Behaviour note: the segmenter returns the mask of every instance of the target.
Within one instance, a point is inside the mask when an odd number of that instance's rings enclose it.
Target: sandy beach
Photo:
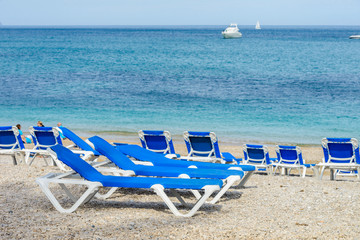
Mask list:
[[[254,174],[243,189],[232,189],[215,205],[204,205],[193,218],[175,217],[155,193],[145,190],[122,189],[118,191],[108,200],[93,199],[88,203],[80,207],[76,212],[69,214],[62,214],[55,209],[35,182],[36,178],[51,172],[60,172],[56,167],[43,166],[41,159],[31,166],[22,164],[13,166],[9,157],[1,156],[0,161],[1,170],[0,183],[0,210],[1,214],[0,229],[0,239],[7,239],[169,239],[287,239],[291,238],[300,239],[357,239],[360,235],[360,182],[354,178],[340,178],[336,181],[330,181],[327,175],[321,181],[311,176],[311,172],[304,178],[300,178],[295,171],[291,176],[269,176],[262,174]],[[302,146],[303,154],[308,163],[315,163],[321,161],[322,151],[320,146]],[[221,146],[222,151],[229,151],[242,158],[240,146],[227,146]],[[176,144],[176,148],[179,153],[185,154],[185,147],[181,144]],[[274,149],[270,146],[270,155],[274,156]],[[184,192],[187,200],[193,196]]]

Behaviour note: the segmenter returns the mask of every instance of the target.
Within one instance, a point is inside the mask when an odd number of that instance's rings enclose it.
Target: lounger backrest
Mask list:
[[[92,166],[82,159],[81,159],[79,155],[75,154],[70,150],[63,146],[58,144],[49,148],[56,153],[58,159],[68,166],[87,180],[92,181],[97,181],[101,182],[103,175],[100,173],[94,168]]]
[[[62,126],[58,128],[63,134],[63,135],[75,144],[81,149],[85,151],[90,151],[94,153],[94,155],[98,156],[101,155],[82,139],[77,135],[67,128]]]
[[[212,132],[201,132],[185,131],[184,134],[184,138],[187,148],[189,155],[187,156],[191,156],[212,157],[221,158],[221,156],[216,135]]]
[[[243,147],[244,157],[246,162],[250,164],[252,163],[255,164],[271,164],[270,161],[268,150],[266,146],[260,145],[244,144]]]
[[[166,131],[148,130],[141,130],[138,132],[142,147],[155,152],[166,154],[175,154],[175,152],[173,144],[171,137],[170,132]]]
[[[24,146],[21,137],[17,128],[18,127],[12,126],[0,126],[0,149],[24,149]]]
[[[324,154],[325,162],[342,163],[358,162],[359,161],[359,157],[357,156],[359,151],[358,142],[356,139],[352,138],[324,138],[322,141],[323,150]]]
[[[52,127],[30,127],[29,130],[36,148],[45,150],[50,147],[55,145],[58,144],[62,145],[62,143],[60,135],[57,129]]]
[[[302,156],[301,150],[299,147],[295,146],[289,146],[278,145],[275,149],[277,154],[278,160],[282,162],[280,163],[293,164],[298,164],[302,165],[304,164]]]
[[[112,145],[105,140],[97,136],[95,136],[88,139],[93,145],[94,147],[100,154],[105,156],[119,167],[125,170],[135,170],[138,166],[132,162],[129,158],[119,151]]]

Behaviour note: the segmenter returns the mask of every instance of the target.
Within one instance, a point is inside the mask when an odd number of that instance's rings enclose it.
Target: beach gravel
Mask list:
[[[193,218],[185,218],[175,217],[156,194],[147,190],[120,189],[109,200],[102,200],[94,199],[82,206],[75,213],[65,214],[56,211],[34,180],[50,172],[58,172],[57,168],[42,166],[42,160],[32,166],[21,165],[13,166],[9,158],[1,156],[0,161],[1,170],[0,179],[0,239],[166,239],[321,239],[358,239],[360,235],[360,182],[353,178],[330,181],[328,175],[321,181],[309,176],[301,179],[298,175],[282,176],[269,176],[255,173],[243,189],[232,189],[215,205],[204,205]],[[192,195],[184,191],[185,198],[190,199]],[[57,187],[54,192],[61,193]],[[82,189],[73,188],[74,192]],[[69,200],[62,199],[65,203]]]

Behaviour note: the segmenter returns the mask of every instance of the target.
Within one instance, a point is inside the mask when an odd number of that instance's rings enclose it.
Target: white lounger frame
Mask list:
[[[223,180],[224,184],[220,190],[210,201],[207,201],[207,203],[215,204],[231,187],[238,188],[242,187],[253,172],[249,172],[248,174],[245,174],[243,178],[237,175],[230,176]],[[114,164],[109,160],[96,165],[93,165],[98,171],[103,172],[109,172],[114,175],[121,176],[137,176],[134,172],[130,170],[124,170],[120,169]],[[115,186],[114,188],[110,190],[105,194],[97,193],[96,197],[98,198],[105,199],[111,196],[117,189]],[[191,191],[198,200],[202,197],[198,190],[191,190]],[[182,178],[190,179],[190,176],[186,174],[181,174],[177,177]],[[241,170],[241,167],[232,167],[228,170]],[[96,167],[100,165],[102,167]]]
[[[63,213],[70,213],[74,211],[81,205],[91,200],[96,194],[103,185],[99,182],[93,182],[85,180],[78,175],[74,172],[69,172],[65,173],[50,173],[44,176],[37,179],[36,181],[40,186],[42,190],[56,209]],[[174,204],[169,198],[164,191],[164,187],[160,184],[156,184],[151,187],[161,198],[169,208],[174,215],[184,217],[190,217],[194,215],[197,211],[206,201],[210,197],[214,191],[219,190],[219,185],[208,185],[203,187],[204,193],[198,200],[193,207],[189,212],[184,214],[179,211]],[[59,184],[66,194],[74,203],[70,208],[64,208],[57,199],[51,191],[49,187],[51,183]],[[77,199],[70,191],[65,185],[66,184],[84,185],[88,189]],[[179,200],[182,205],[189,206],[180,195],[179,193],[174,190],[171,191],[175,193],[176,198]],[[112,191],[113,187],[109,190]]]
[[[35,145],[33,149],[25,149],[21,151],[25,156],[22,157],[26,160],[24,162],[30,166],[34,161],[37,156],[42,156],[46,166],[51,165],[59,167],[60,170],[65,171],[69,171],[65,165],[60,161],[58,160],[56,155],[52,154],[50,151],[43,149],[38,149],[36,148],[43,147],[48,147],[50,146],[45,146],[38,143]],[[81,154],[83,160],[88,161],[94,160],[94,153],[90,151],[78,150],[71,150],[76,154]],[[59,135],[59,129],[55,127],[53,128],[52,129],[55,137],[56,139]],[[34,130],[31,126],[29,129],[30,133],[33,137],[35,137]],[[46,158],[48,157],[52,160],[50,164],[48,162]],[[73,145],[66,147],[69,148],[73,147]],[[32,155],[33,155],[31,159],[30,161],[31,154]]]
[[[293,160],[292,162],[294,163],[282,163],[282,158],[281,158],[278,163],[273,163],[273,164],[275,167],[273,174],[275,175],[278,168],[279,168],[279,174],[283,175],[286,174],[290,175],[291,170],[294,169],[298,169],[299,171],[299,176],[305,179],[307,167],[304,165],[301,165],[299,159]],[[313,170],[314,176],[315,177],[319,176],[318,171],[314,166],[311,166],[310,169]],[[298,147],[296,147],[296,150],[299,156],[300,152],[301,154],[301,149]],[[279,150],[279,146],[276,146],[275,151],[278,152]],[[286,160],[287,162],[291,162],[291,160]],[[303,159],[304,163],[305,164],[305,159]],[[280,167],[281,169],[281,174],[280,171]]]
[[[323,176],[325,170],[328,169],[330,170],[330,180],[335,180],[338,170],[349,171],[353,171],[357,170],[359,174],[345,174],[348,176],[357,176],[357,179],[360,179],[360,164],[355,163],[354,157],[348,158],[348,160],[352,162],[348,163],[334,163],[329,160],[331,162],[325,162],[325,158],[322,158],[323,162],[316,164],[315,168],[316,168],[319,173],[319,168],[321,168],[318,178],[321,180]],[[354,138],[351,138],[351,142],[356,149],[358,146],[358,140]],[[332,160],[347,160],[343,158],[337,158],[331,157]],[[325,137],[322,141],[322,142],[323,147],[326,143],[326,139]]]

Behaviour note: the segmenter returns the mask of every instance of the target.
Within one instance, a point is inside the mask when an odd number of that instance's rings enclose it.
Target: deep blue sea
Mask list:
[[[323,137],[360,137],[360,40],[349,40],[349,35],[360,34],[360,26],[263,26],[263,30],[254,30],[252,26],[240,26],[243,37],[239,39],[223,39],[220,32],[227,26],[173,26],[67,27],[1,27],[0,31],[0,125],[14,125],[20,122],[25,130],[40,119],[47,126],[55,126],[58,121],[76,132],[91,134],[133,134],[142,129],[159,129],[168,130],[174,135],[180,135],[185,130],[214,131],[221,140],[233,142],[281,142],[305,144],[319,144]]]

